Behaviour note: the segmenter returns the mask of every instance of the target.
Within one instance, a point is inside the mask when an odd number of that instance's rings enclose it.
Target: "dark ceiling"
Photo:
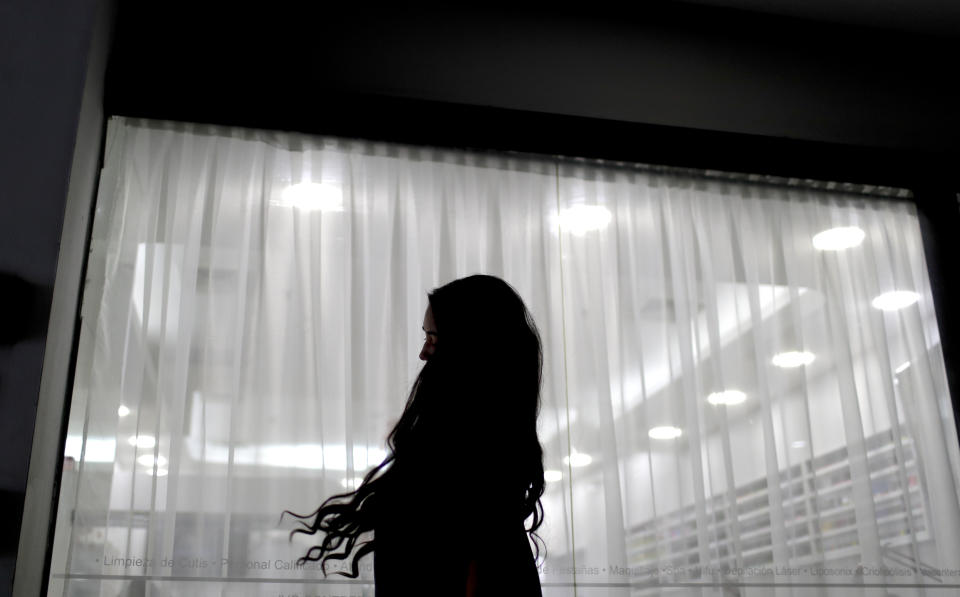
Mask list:
[[[953,0],[683,0],[688,3],[732,8],[742,10],[826,22],[907,32],[925,35],[960,36],[960,3]]]

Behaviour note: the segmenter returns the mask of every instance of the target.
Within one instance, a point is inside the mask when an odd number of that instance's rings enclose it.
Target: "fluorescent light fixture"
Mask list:
[[[265,444],[238,446],[234,448],[234,464],[242,466],[261,466],[283,468],[323,469],[341,471],[348,471],[347,450],[345,444],[329,444],[325,447],[319,444]],[[187,449],[191,458],[209,463],[226,464],[229,459],[230,449],[228,445],[208,443],[204,445],[194,439],[187,442]],[[353,470],[364,470],[382,463],[388,453],[381,448],[353,445]]]
[[[354,477],[350,478],[346,477],[340,480],[341,486],[348,489],[355,489],[361,485],[363,481],[363,477]]]
[[[84,461],[90,463],[104,463],[113,462],[115,458],[116,446],[115,440],[111,438],[93,437],[87,437],[85,443],[83,437],[79,435],[67,435],[64,453],[65,457],[73,458],[78,463],[81,459],[81,453],[82,451]]]
[[[901,373],[911,366],[911,365],[910,361],[907,361],[898,366],[895,370],[895,374],[897,374]]]
[[[124,417],[130,414],[130,409],[124,405],[120,405],[117,412],[119,417]]]
[[[156,444],[155,438],[153,436],[145,435],[138,436],[131,436],[127,439],[129,444],[138,448],[144,448],[146,449],[153,448]]]
[[[849,227],[836,227],[823,231],[813,236],[813,244],[816,249],[823,251],[838,251],[857,246],[861,244],[865,236],[864,231],[858,227],[851,226]]]
[[[557,470],[544,470],[544,478],[546,482],[559,482],[563,476],[561,471]]]
[[[810,364],[815,358],[815,354],[805,351],[787,351],[776,354],[772,360],[773,365],[783,368],[795,368]]]
[[[306,211],[318,210],[325,212],[343,212],[343,197],[340,189],[329,183],[302,182],[288,186],[282,191],[280,200],[270,202],[275,205],[294,207]]]
[[[648,432],[649,438],[663,440],[674,439],[682,435],[682,430],[679,428],[671,426],[658,426],[650,429]]]
[[[588,454],[572,451],[571,454],[563,459],[563,463],[572,467],[581,467],[589,465],[592,461],[592,457]]]
[[[149,467],[153,467],[154,463],[154,458],[152,454],[146,454],[137,458],[137,462],[145,466]],[[158,466],[163,466],[167,463],[167,459],[162,456],[158,456],[156,461]]]
[[[794,448],[802,448],[806,447],[807,443],[805,440],[796,440],[791,443],[791,447]]]
[[[901,309],[914,304],[919,299],[920,295],[916,292],[903,290],[897,290],[884,293],[874,298],[871,303],[874,308],[886,311],[893,311]]]
[[[578,204],[561,210],[559,217],[560,228],[580,237],[589,231],[602,229],[609,225],[613,215],[606,207],[599,205]]]
[[[737,390],[723,390],[725,391],[715,392],[710,394],[707,399],[710,404],[715,405],[733,405],[743,403],[746,399],[746,395],[744,392]]]

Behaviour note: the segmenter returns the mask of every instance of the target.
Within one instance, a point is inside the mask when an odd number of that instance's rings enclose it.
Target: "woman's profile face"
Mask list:
[[[419,358],[424,361],[428,360],[430,356],[435,353],[437,341],[437,332],[431,308],[429,304],[425,313],[422,327],[426,336]]]

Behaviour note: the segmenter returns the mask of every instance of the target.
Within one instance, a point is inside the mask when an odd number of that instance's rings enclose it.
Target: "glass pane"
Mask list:
[[[958,521],[957,441],[916,215],[912,205],[794,189],[684,179],[631,171],[568,166],[560,172],[563,269],[570,422],[573,532],[578,580],[592,584],[576,593],[611,595],[701,594],[703,584],[720,594],[769,595],[776,586],[790,587],[791,595],[847,594],[850,585],[896,585],[897,595],[921,595],[920,584],[955,591],[960,544],[951,530]]]
[[[517,288],[533,315],[543,339],[544,367],[539,431],[546,472],[540,567],[543,595],[770,594],[773,583],[796,595],[848,594],[849,585],[895,585],[898,596],[956,590],[960,549],[960,458],[917,221],[911,204],[795,189],[675,177],[628,169],[227,128],[115,118],[109,124],[107,151],[96,210],[50,580],[50,595],[227,594],[373,595],[372,556],[360,561],[360,579],[351,581],[294,563],[318,537],[287,537],[294,525],[279,512],[311,513],[325,497],[347,490],[386,456],[385,436],[396,421],[418,370],[426,291],[478,271],[501,276]]]

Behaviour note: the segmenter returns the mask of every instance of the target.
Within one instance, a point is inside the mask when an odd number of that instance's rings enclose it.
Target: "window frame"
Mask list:
[[[960,251],[960,183],[950,173],[947,155],[704,130],[375,95],[352,95],[320,100],[309,115],[274,110],[268,117],[263,110],[252,115],[241,107],[206,106],[199,104],[188,110],[131,102],[120,107],[107,100],[99,137],[86,139],[89,148],[98,142],[97,177],[102,166],[107,122],[112,115],[184,121],[275,130],[295,130],[303,133],[490,152],[517,152],[647,164],[905,188],[912,192],[919,219],[955,422],[960,436],[960,315],[950,312],[949,305],[960,304],[960,279],[949,275],[951,262]],[[61,254],[47,339],[48,356],[51,344],[69,345],[69,362],[60,366],[44,365],[20,539],[14,595],[45,595],[48,587],[64,447],[79,342],[80,316],[98,184],[94,182],[92,192],[72,175],[60,247],[83,245],[82,258],[66,262]],[[59,433],[58,444],[50,440]],[[56,353],[62,359],[65,348]]]

